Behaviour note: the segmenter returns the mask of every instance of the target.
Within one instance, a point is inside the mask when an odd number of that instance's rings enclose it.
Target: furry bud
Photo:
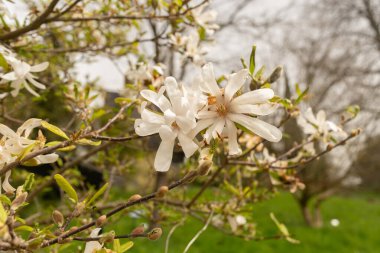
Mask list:
[[[160,228],[153,228],[148,234],[147,236],[149,240],[156,240],[160,238],[162,234],[162,229]]]
[[[52,214],[52,218],[55,224],[56,224],[60,227],[62,227],[64,223],[64,217],[62,213],[57,210],[54,210]]]
[[[133,195],[128,199],[128,202],[132,202],[140,200],[142,198],[141,195],[137,194]]]
[[[96,227],[101,227],[105,224],[107,220],[107,216],[105,215],[103,215],[99,217],[96,221]]]
[[[159,187],[159,188],[156,195],[157,198],[163,198],[169,190],[170,189],[166,186],[163,186]]]

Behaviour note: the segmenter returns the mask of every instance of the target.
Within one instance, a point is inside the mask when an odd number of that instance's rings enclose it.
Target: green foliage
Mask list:
[[[107,183],[103,185],[95,194],[90,197],[88,201],[85,201],[86,205],[87,206],[91,205],[93,202],[97,200],[100,196],[104,194],[104,193],[107,189],[109,184]]]
[[[68,140],[69,140],[69,138],[60,128],[45,121],[42,121],[41,123],[42,127],[43,127],[53,133]]]
[[[76,192],[69,182],[61,175],[60,174],[56,174],[55,176],[54,174],[54,179],[55,179],[58,185],[68,196],[73,202],[77,203],[78,201],[78,197]]]

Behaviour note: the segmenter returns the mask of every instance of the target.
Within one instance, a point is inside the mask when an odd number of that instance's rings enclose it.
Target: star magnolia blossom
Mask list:
[[[28,138],[34,128],[41,126],[41,120],[32,118],[26,121],[18,128],[16,132],[11,129],[5,125],[0,124],[0,134],[3,136],[0,140],[0,170],[6,165],[16,160],[28,146],[34,144],[38,140],[31,140]],[[35,157],[34,159],[37,165],[38,164],[52,163],[58,160],[58,155],[54,153],[53,154],[41,155]],[[7,171],[2,187],[7,192],[12,193],[16,190],[9,184],[8,178],[10,177],[11,171]],[[34,147],[31,151],[35,151]],[[39,148],[38,144],[36,148]]]
[[[208,102],[201,111],[199,111],[197,117],[199,120],[196,127],[193,131],[194,136],[204,129],[208,128],[204,136],[207,143],[213,138],[224,136],[228,136],[228,146],[230,155],[236,155],[242,153],[237,141],[237,130],[236,123],[244,127],[252,132],[269,141],[276,142],[280,141],[282,137],[281,131],[277,128],[252,116],[259,115],[267,115],[273,113],[277,106],[267,101],[274,96],[273,90],[265,88],[247,92],[240,95],[235,95],[243,86],[248,76],[248,70],[244,69],[234,74],[230,75],[228,82],[225,88],[221,89],[218,85],[215,78],[212,63],[204,65],[202,72],[203,82],[203,91],[208,94]]]
[[[42,84],[35,80],[36,76],[31,73],[44,71],[48,67],[49,63],[45,62],[37,65],[31,66],[27,63],[16,59],[13,57],[9,57],[11,58],[7,59],[9,63],[12,67],[13,71],[1,76],[0,76],[3,80],[2,79],[1,83],[11,82],[11,86],[13,89],[11,92],[12,96],[17,96],[21,88],[25,87],[30,93],[36,96],[39,96],[39,94],[31,88],[30,83],[37,88],[42,89],[46,89],[45,85]]]
[[[190,138],[189,133],[196,126],[195,116],[190,107],[188,99],[184,96],[184,92],[173,77],[167,77],[163,88],[162,86],[158,93],[150,90],[145,90],[141,91],[141,95],[160,109],[163,115],[152,111],[146,108],[147,103],[143,101],[141,108],[141,119],[137,119],[135,122],[135,133],[141,136],[146,136],[159,133],[162,141],[159,147],[155,158],[154,165],[155,169],[162,172],[166,171],[170,168],[174,146],[177,137],[186,157],[190,157],[198,148],[198,145]],[[165,89],[168,97],[164,96]]]
[[[206,4],[197,8],[192,11],[193,16],[196,23],[205,29],[207,34],[211,35],[213,34],[215,30],[219,29],[218,25],[214,23],[217,17],[217,12],[212,10],[208,11],[204,11],[204,10],[207,6],[207,4]]]
[[[310,135],[314,137],[318,136],[322,136],[324,141],[328,141],[329,136],[332,132],[332,138],[345,138],[347,135],[343,130],[334,123],[330,121],[326,120],[326,115],[323,110],[319,111],[315,117],[311,107],[309,107],[305,112],[298,117],[297,122],[303,129],[305,134]]]

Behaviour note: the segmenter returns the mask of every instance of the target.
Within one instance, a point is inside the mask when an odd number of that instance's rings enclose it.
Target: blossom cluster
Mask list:
[[[27,150],[31,152],[43,148],[46,140],[40,131],[35,141],[29,138],[33,130],[34,129],[41,126],[42,119],[31,118],[23,123],[15,132],[4,124],[0,124],[0,133],[2,136],[0,140],[0,170],[4,168],[8,164],[12,163],[21,157],[25,152]],[[49,154],[36,156],[33,160],[27,161],[35,165],[48,163],[52,163],[58,160],[58,155],[54,153]],[[11,186],[9,182],[9,178],[11,174],[11,170],[6,172],[2,187],[6,193],[10,194],[14,192],[15,188]],[[1,193],[1,187],[0,190]]]
[[[10,83],[11,90],[10,93],[13,97],[17,96],[23,87],[36,97],[40,95],[31,87],[33,86],[39,89],[44,89],[47,87],[45,85],[37,81],[36,78],[37,78],[33,73],[44,71],[48,67],[49,63],[45,62],[32,66],[27,63],[16,58],[15,54],[3,46],[0,45],[0,54],[6,62],[6,65],[11,67],[13,71],[10,71],[4,74],[1,73],[5,71],[0,68],[0,84]],[[0,100],[8,95],[8,92],[0,93]]]
[[[276,127],[257,118],[257,116],[268,115],[276,110],[277,104],[270,102],[274,95],[273,89],[263,88],[244,92],[246,80],[250,77],[248,69],[243,69],[228,76],[227,84],[223,88],[218,84],[215,77],[212,64],[203,65],[201,77],[191,86],[180,85],[174,77],[167,77],[163,85],[157,92],[150,90],[142,90],[140,95],[161,111],[149,110],[146,100],[141,105],[141,118],[135,120],[135,132],[142,137],[158,133],[162,141],[158,149],[155,159],[154,166],[157,171],[166,171],[170,168],[173,150],[177,140],[187,158],[193,155],[204,143],[209,144],[214,139],[228,139],[228,155],[238,155],[242,153],[238,143],[238,131],[239,127],[272,142],[279,142],[282,137],[282,132]],[[201,136],[203,141],[199,142],[197,136]]]

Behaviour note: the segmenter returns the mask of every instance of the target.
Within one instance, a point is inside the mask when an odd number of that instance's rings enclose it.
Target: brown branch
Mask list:
[[[33,21],[33,22],[26,26],[16,30],[0,35],[0,41],[5,41],[16,38],[19,36],[29,32],[37,29],[43,24],[54,9],[57,4],[60,0],[53,0],[42,14]]]
[[[131,201],[124,203],[112,210],[105,214],[108,218],[123,210],[129,207],[146,202],[154,198],[155,198],[158,193],[159,192],[154,192],[152,193],[147,195],[137,200]],[[57,242],[61,240],[69,237],[85,230],[95,225],[97,221],[93,221],[91,222],[71,231],[69,231],[63,234],[56,238],[43,242],[41,245],[42,248],[50,246],[57,243]],[[187,183],[189,182],[197,176],[197,172],[195,171],[191,171],[187,174],[181,179],[173,183],[168,186],[169,190],[171,190],[177,187]]]
[[[141,234],[131,234],[115,236],[114,239],[120,239],[131,238],[145,237],[149,236],[145,233]],[[98,236],[96,237],[74,237],[73,240],[80,241],[87,241],[85,242],[92,241],[97,241],[103,238],[101,237],[103,236]]]

